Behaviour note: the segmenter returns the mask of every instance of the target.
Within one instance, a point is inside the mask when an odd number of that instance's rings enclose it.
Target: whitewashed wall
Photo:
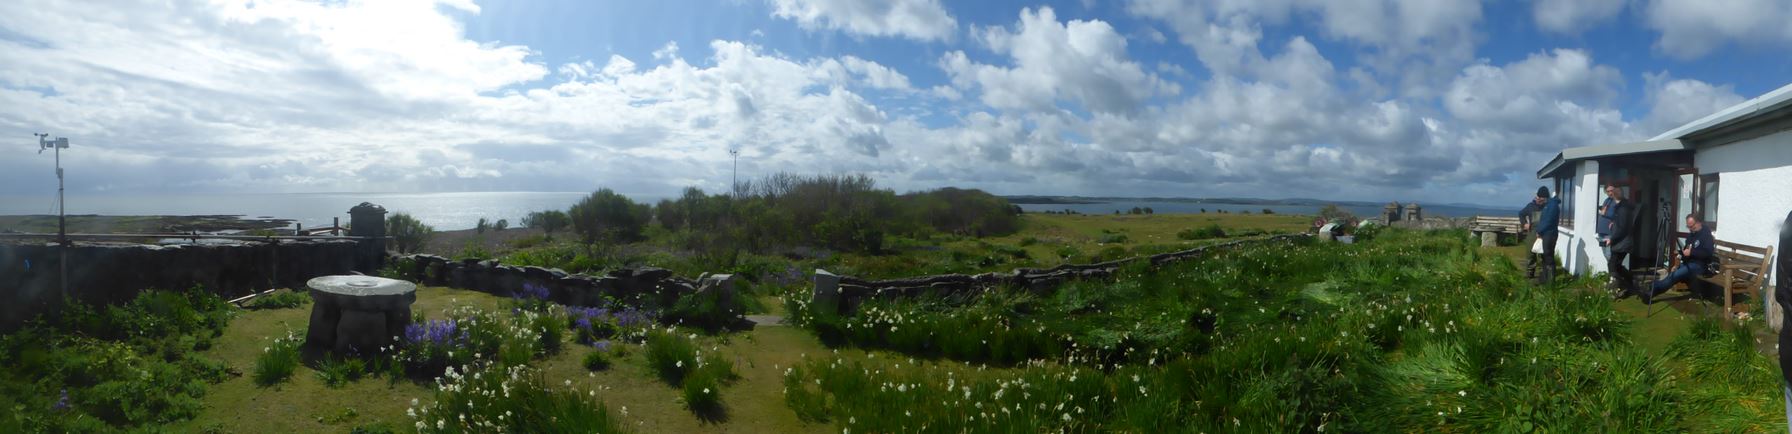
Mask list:
[[[1792,131],[1783,131],[1774,134],[1750,140],[1701,149],[1695,155],[1695,162],[1701,173],[1718,173],[1720,182],[1716,239],[1756,246],[1774,246],[1777,254],[1779,233],[1788,212],[1792,210]]]
[[[1573,198],[1575,202],[1573,217],[1575,224],[1574,230],[1564,229],[1557,243],[1557,253],[1564,266],[1563,270],[1572,274],[1581,275],[1606,271],[1606,261],[1595,230],[1598,202],[1600,198],[1598,182],[1599,165],[1597,161],[1586,160],[1576,163],[1574,178],[1577,188]]]

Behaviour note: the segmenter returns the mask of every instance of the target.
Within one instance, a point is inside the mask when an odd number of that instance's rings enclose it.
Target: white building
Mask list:
[[[1616,181],[1639,213],[1638,249],[1629,260],[1632,270],[1665,264],[1676,241],[1685,237],[1685,215],[1696,213],[1703,215],[1717,240],[1777,249],[1780,228],[1792,206],[1792,84],[1665,132],[1644,142],[1570,148],[1561,152],[1538,172],[1539,179],[1547,180],[1562,203],[1562,233],[1556,249],[1568,272],[1579,274],[1605,272],[1608,268],[1594,229],[1597,206],[1605,200],[1602,185]]]

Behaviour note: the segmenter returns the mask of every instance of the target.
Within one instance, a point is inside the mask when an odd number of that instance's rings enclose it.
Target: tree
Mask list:
[[[601,242],[626,242],[638,240],[647,221],[651,219],[651,208],[644,204],[638,204],[606,187],[593,193],[573,206],[568,213],[574,231],[580,235],[585,244],[592,245]]]
[[[1144,208],[1143,209],[1143,213],[1146,214],[1154,214],[1154,209],[1150,207],[1146,207]]]
[[[476,232],[482,234],[489,228],[491,227],[491,225],[487,218],[480,217],[476,224]]]
[[[413,253],[418,251],[434,233],[434,228],[423,223],[406,213],[399,212],[388,217],[385,222],[387,235],[391,237],[395,248],[401,253]]]
[[[502,231],[508,228],[509,226],[507,219],[499,219],[494,223],[492,227],[494,231]]]
[[[1265,208],[1261,210],[1261,214],[1268,215],[1273,215],[1274,211],[1273,210],[1268,208]]]
[[[565,212],[556,210],[533,212],[524,217],[522,224],[524,227],[541,229],[550,240],[553,233],[565,228],[570,225],[570,220],[568,216]]]

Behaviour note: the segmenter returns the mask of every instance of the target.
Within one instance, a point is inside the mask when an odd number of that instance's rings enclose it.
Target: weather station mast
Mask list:
[[[48,133],[36,133],[40,147],[38,154],[46,150],[52,150],[55,157],[55,171],[58,182],[58,193],[57,197],[58,213],[58,234],[57,241],[60,248],[59,269],[59,285],[64,298],[68,297],[68,276],[67,269],[69,241],[66,228],[66,211],[64,177],[64,171],[60,166],[60,150],[69,148],[68,138],[58,137],[50,140]]]

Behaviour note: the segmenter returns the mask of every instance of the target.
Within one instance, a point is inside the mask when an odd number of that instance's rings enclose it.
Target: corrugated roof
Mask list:
[[[1608,144],[1580,147],[1565,149],[1539,170],[1538,175],[1539,179],[1552,177],[1555,172],[1565,167],[1567,162],[1596,158],[1659,152],[1680,151],[1691,150],[1690,146],[1678,139],[1667,139],[1628,143]]]

